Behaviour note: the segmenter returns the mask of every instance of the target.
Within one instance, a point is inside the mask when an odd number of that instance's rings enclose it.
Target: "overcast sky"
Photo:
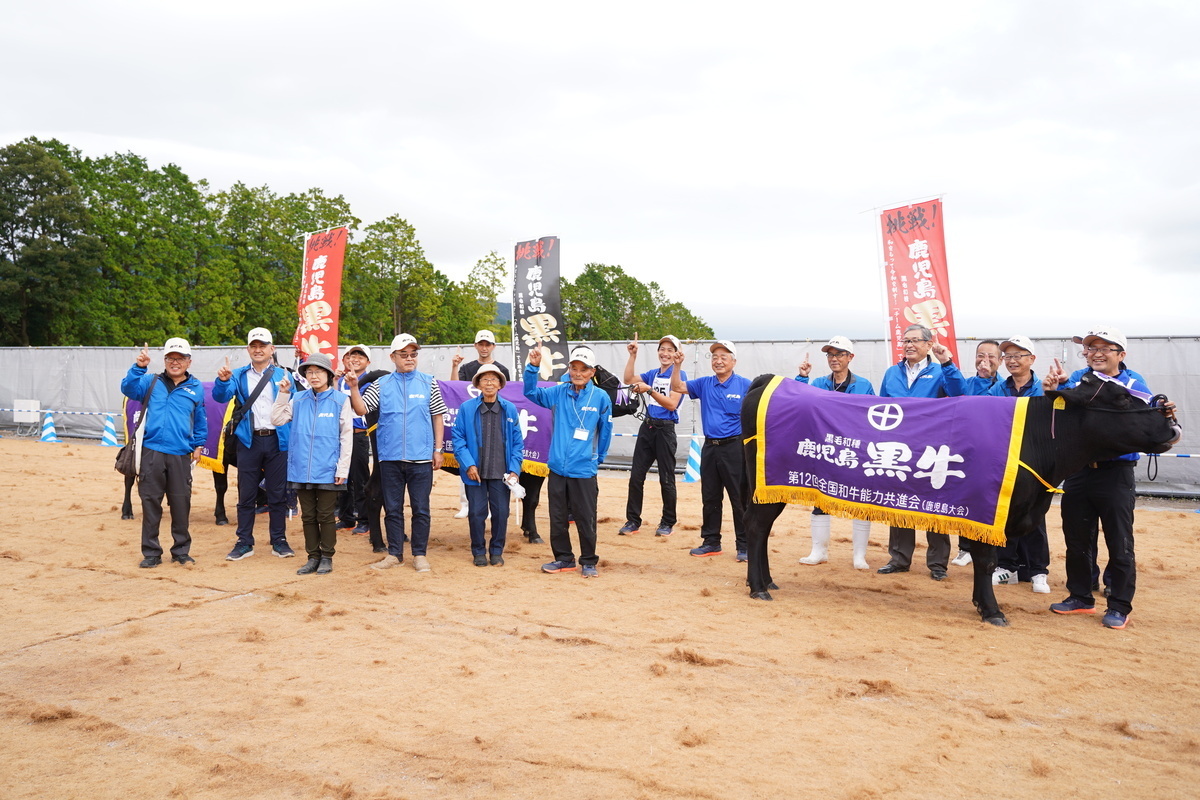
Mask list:
[[[413,224],[431,262],[456,279],[492,249],[511,259],[515,241],[561,236],[564,274],[571,278],[589,261],[617,264],[700,312],[722,338],[883,337],[877,210],[932,196],[943,196],[953,305],[959,336],[1072,334],[1105,323],[1132,335],[1200,334],[1196,304],[1200,294],[1200,128],[1200,2],[844,2],[838,3],[496,2],[99,2],[9,3],[0,58],[8,103],[0,117],[0,145],[32,135],[58,138],[93,156],[128,150],[224,189],[237,180],[286,193],[314,187],[345,196],[365,224],[397,213]]]

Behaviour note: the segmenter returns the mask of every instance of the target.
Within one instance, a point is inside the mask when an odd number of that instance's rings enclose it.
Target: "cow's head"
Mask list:
[[[1164,453],[1181,438],[1181,430],[1177,424],[1173,424],[1161,410],[1132,395],[1122,386],[1115,382],[1102,380],[1091,373],[1086,373],[1075,388],[1045,393],[1047,397],[1056,399],[1055,408],[1059,407],[1058,398],[1065,402],[1067,408],[1084,412],[1084,432],[1086,448],[1094,453],[1091,459],[1102,460],[1133,452]]]

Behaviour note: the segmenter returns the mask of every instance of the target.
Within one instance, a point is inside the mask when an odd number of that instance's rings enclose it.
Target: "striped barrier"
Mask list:
[[[110,414],[106,414],[105,425],[100,444],[100,446],[109,447],[120,447],[116,435],[114,416]]]
[[[55,427],[53,413],[46,413],[43,422],[41,432],[40,442],[49,443],[61,443],[61,440],[57,437]]]
[[[699,441],[699,437],[693,436],[691,441],[685,473],[684,481],[689,483],[696,482],[700,479],[700,473],[701,451]]]

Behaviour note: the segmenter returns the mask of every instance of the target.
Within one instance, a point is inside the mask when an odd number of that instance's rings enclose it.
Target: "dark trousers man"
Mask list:
[[[171,555],[176,558],[189,555],[191,541],[189,527],[192,475],[190,454],[180,455],[166,454],[143,447],[138,484],[138,490],[143,512],[142,539],[142,557],[161,557],[163,551],[159,541],[159,533],[162,514],[162,501],[165,496],[170,507],[173,544],[171,548]]]
[[[1108,461],[1099,463],[1096,468],[1088,467],[1066,479],[1061,506],[1062,525],[1066,547],[1066,585],[1071,597],[1087,605],[1094,605],[1092,568],[1098,542],[1097,522],[1102,529],[1109,557],[1106,573],[1109,589],[1108,608],[1127,615],[1131,612],[1136,583],[1133,526],[1135,498],[1134,489],[1134,461]]]
[[[555,561],[575,562],[569,530],[568,515],[573,516],[580,547],[579,564],[595,566],[599,561],[596,554],[598,483],[596,476],[585,478],[569,478],[551,471],[547,483],[550,529],[550,542]]]
[[[1018,575],[1018,581],[1030,581],[1034,575],[1048,575],[1049,556],[1048,537],[1043,516],[1033,531],[1024,536],[1012,540],[997,551],[997,566]]]
[[[403,560],[405,539],[404,499],[406,491],[411,511],[411,552],[414,557],[426,555],[430,528],[430,496],[433,480],[433,462],[394,461],[379,461],[379,467],[384,507],[386,511],[385,522],[388,552],[399,559]]]
[[[509,514],[510,491],[502,479],[487,479],[476,485],[464,484],[469,504],[468,522],[472,553],[473,556],[485,555],[502,556],[506,542],[507,522]],[[486,541],[486,529],[489,510],[491,514],[491,524],[492,534],[489,548]]]
[[[657,463],[658,473],[663,506],[660,526],[674,526],[677,521],[676,511],[677,497],[675,474],[677,440],[675,424],[669,421],[648,419],[642,422],[635,445],[630,476],[626,514],[626,521],[640,527],[646,476],[652,463]]]
[[[374,552],[383,552],[386,548],[383,530],[383,498],[379,462],[375,461],[364,491],[365,510],[369,532],[369,539]]]
[[[911,528],[890,527],[888,548],[890,565],[905,569],[910,567],[915,548],[915,529]],[[947,569],[950,553],[950,539],[948,535],[932,532],[926,532],[927,547],[926,564],[931,571],[938,570],[944,573]]]
[[[744,527],[744,517],[748,491],[745,474],[743,449],[740,435],[723,439],[707,439],[702,447],[700,476],[701,480],[702,514],[701,536],[703,545],[721,546],[722,507],[723,491],[729,498],[733,520],[737,552],[746,552],[746,539]]]
[[[355,527],[368,524],[365,500],[366,483],[370,475],[370,447],[369,436],[365,429],[354,429],[353,445],[346,490],[339,494],[337,516],[343,527]]]
[[[259,482],[264,481],[269,515],[269,538],[271,545],[287,545],[286,532],[287,490],[286,485],[287,453],[279,449],[278,436],[273,429],[262,435],[255,433],[251,438],[252,446],[248,448],[238,440],[237,444],[238,454],[237,458],[238,472],[237,537],[238,543],[250,547],[254,545],[255,507]]]
[[[540,496],[546,477],[523,471],[518,476],[519,485],[525,489],[525,496],[522,500],[521,528],[523,533],[531,540],[539,537],[535,515],[540,501]]]

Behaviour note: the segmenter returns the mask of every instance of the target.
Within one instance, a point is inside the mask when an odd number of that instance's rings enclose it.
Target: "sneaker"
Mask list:
[[[662,536],[664,537],[672,535],[673,527],[669,525],[661,525],[656,529],[655,536]]]
[[[747,562],[748,560],[747,551],[740,550],[736,552],[736,562]]]
[[[629,535],[633,535],[639,532],[640,526],[628,521],[618,532],[618,535],[624,536]]]
[[[363,524],[355,527],[352,531],[352,535],[364,535],[369,533],[369,525]]]
[[[182,565],[194,564],[196,560],[187,554],[179,556],[172,556],[172,562]]]
[[[1044,574],[1033,575],[1031,580],[1032,586],[1032,591],[1035,593],[1050,593],[1050,588],[1048,582],[1048,576]]]
[[[574,571],[576,567],[575,561],[561,561],[557,560],[542,565],[541,570],[546,573],[556,573],[570,571]]]
[[[295,554],[291,547],[285,543],[273,545],[272,549],[275,556],[282,558],[290,558],[295,556]]]
[[[581,569],[582,577],[587,578],[598,577],[598,568],[594,565],[582,565]]]
[[[721,545],[703,545],[689,551],[691,556],[700,558],[716,556],[722,553]]]
[[[956,558],[951,561],[952,566],[964,567],[970,565],[972,562],[972,557],[969,551],[960,551]]]
[[[1095,610],[1094,605],[1090,605],[1074,598],[1069,597],[1065,600],[1058,603],[1051,604],[1050,609],[1053,612],[1059,614],[1094,614]]]
[[[1105,614],[1102,620],[1103,626],[1112,629],[1122,629],[1126,627],[1128,617],[1127,615],[1117,611],[1109,609]]]
[[[355,522],[351,520],[344,520],[338,522],[336,526],[337,530],[351,529],[355,527]]]
[[[161,556],[150,556],[145,558],[138,564],[139,568],[153,568],[159,566],[161,563]]]
[[[226,561],[236,561],[245,559],[255,554],[252,546],[238,543],[226,557]]]
[[[998,585],[1005,584],[1012,585],[1016,585],[1019,581],[1017,573],[1001,568],[997,568],[994,572],[992,578],[992,585]]]
[[[428,560],[424,555],[418,555],[413,557],[413,566],[415,570],[420,573],[430,572],[431,570]]]
[[[380,561],[370,565],[372,569],[385,570],[397,566],[402,562],[394,555],[388,554]]]

